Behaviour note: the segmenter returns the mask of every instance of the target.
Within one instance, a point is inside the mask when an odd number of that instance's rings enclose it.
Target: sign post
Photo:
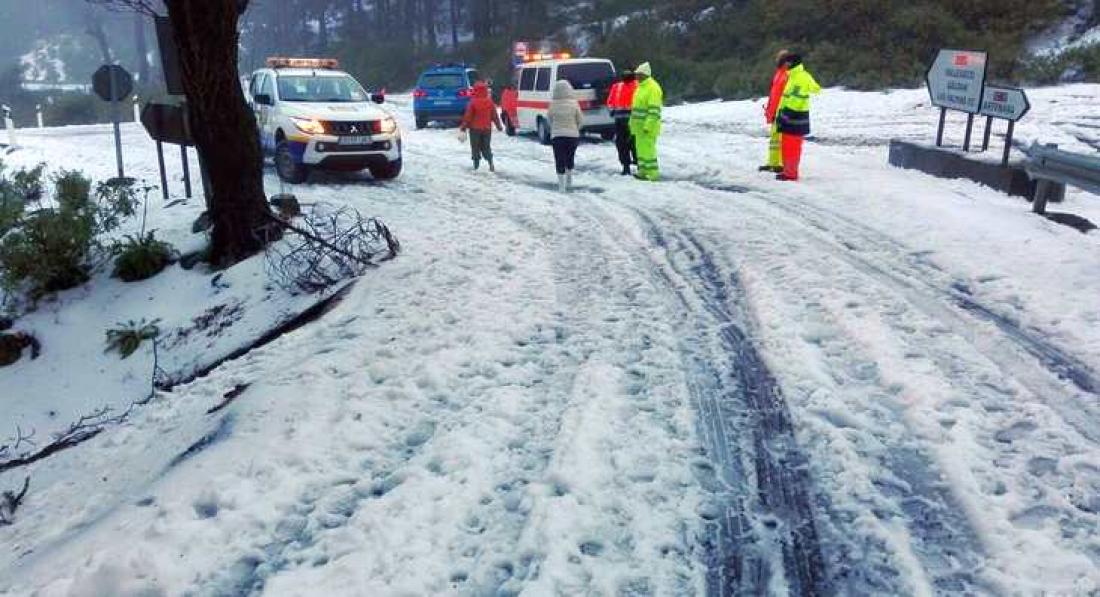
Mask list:
[[[14,122],[11,116],[11,108],[7,105],[0,105],[0,111],[2,111],[2,116],[5,128],[8,132],[9,144],[8,142],[9,148],[14,148],[18,145],[17,140]]]
[[[143,126],[156,143],[162,186],[162,194],[167,201],[168,197],[167,181],[164,164],[162,143],[178,144],[181,149],[181,157],[184,176],[186,198],[191,198],[191,189],[186,147],[193,144],[184,114],[185,106],[151,103],[146,105],[141,114],[141,122]]]
[[[93,89],[100,98],[111,103],[112,118],[115,140],[117,169],[119,178],[124,178],[121,143],[119,102],[130,96],[133,90],[133,79],[129,72],[119,65],[103,65],[93,75]]]
[[[953,110],[969,114],[963,151],[969,151],[970,141],[973,127],[974,115],[980,112],[985,86],[987,59],[987,54],[983,52],[960,50],[940,50],[926,76],[926,83],[932,104],[941,109],[939,128],[937,134],[937,146],[942,146],[944,128],[946,121],[946,110]]]
[[[1008,121],[1008,125],[1004,150],[1002,158],[1002,166],[1007,166],[1009,160],[1013,138],[1015,123],[1023,118],[1030,111],[1030,103],[1024,90],[1019,88],[989,85],[982,103],[980,113],[987,116],[986,147],[994,118]]]

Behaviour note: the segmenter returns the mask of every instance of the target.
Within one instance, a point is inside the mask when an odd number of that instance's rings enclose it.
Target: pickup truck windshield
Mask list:
[[[365,102],[369,100],[368,95],[358,83],[349,76],[324,76],[280,75],[278,79],[279,100],[289,102]]]

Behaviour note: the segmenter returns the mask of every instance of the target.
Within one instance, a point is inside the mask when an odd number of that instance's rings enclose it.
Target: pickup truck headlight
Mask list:
[[[324,134],[325,130],[324,126],[320,121],[310,118],[290,117],[291,120],[300,131],[309,134]]]
[[[386,134],[391,134],[397,131],[397,123],[395,119],[391,117],[387,117],[382,119],[380,123],[380,129],[381,133]]]

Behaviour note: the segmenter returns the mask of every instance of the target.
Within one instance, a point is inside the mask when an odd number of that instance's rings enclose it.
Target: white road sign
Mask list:
[[[987,54],[983,52],[952,50],[941,50],[925,77],[933,106],[975,114],[980,111],[985,83],[987,60]]]
[[[980,113],[982,115],[1017,122],[1030,110],[1030,104],[1023,89],[986,85]]]

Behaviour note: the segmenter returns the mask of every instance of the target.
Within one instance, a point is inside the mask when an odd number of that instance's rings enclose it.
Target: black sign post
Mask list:
[[[156,142],[164,199],[168,199],[167,182],[164,164],[162,143],[178,144],[180,146],[186,198],[191,198],[192,194],[188,160],[186,147],[193,144],[187,124],[184,106],[165,104],[148,104],[141,113],[141,121],[144,127]]]
[[[112,118],[115,140],[118,177],[123,179],[124,175],[121,144],[119,102],[123,99],[129,97],[133,90],[133,79],[129,72],[119,65],[103,65],[93,75],[93,91],[102,99],[111,103]]]
[[[980,111],[985,84],[987,61],[987,54],[983,52],[960,50],[940,50],[926,74],[926,82],[932,105],[941,108],[937,138],[937,146],[942,146],[947,109],[968,113],[966,133],[964,143],[964,151],[969,151],[975,115]]]
[[[1002,157],[1002,166],[1007,167],[1009,160],[1014,133],[1015,123],[1023,118],[1030,111],[1030,103],[1024,89],[995,85],[988,85],[985,91],[980,113],[987,116],[986,149],[994,118],[1008,121],[1005,145]]]

